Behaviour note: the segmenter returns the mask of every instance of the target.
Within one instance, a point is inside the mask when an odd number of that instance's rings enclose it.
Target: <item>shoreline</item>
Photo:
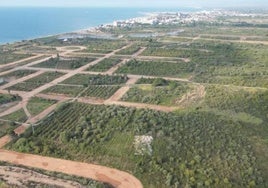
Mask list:
[[[13,40],[5,42],[0,42],[0,46],[11,44],[11,45],[17,43],[25,41],[33,40],[43,38],[51,37],[55,36],[66,35],[75,33],[82,34],[87,34],[87,31],[90,32],[94,30],[95,30],[101,26],[106,26],[113,25],[114,22],[121,21],[123,22],[128,20],[139,19],[139,18],[142,19],[146,17],[155,15],[161,13],[180,12],[194,12],[202,10],[194,7],[181,7],[183,8],[170,8],[169,12],[168,9],[169,8],[157,8],[154,10],[150,10],[150,8],[142,8],[136,12],[137,16],[129,17],[131,18],[121,19],[116,19],[109,22],[103,23],[98,24],[94,26],[82,28],[83,29],[78,29],[51,34],[47,34],[38,36],[35,36],[23,39]],[[123,7],[120,7],[120,9],[122,8],[123,10]],[[132,9],[134,8],[129,8]]]

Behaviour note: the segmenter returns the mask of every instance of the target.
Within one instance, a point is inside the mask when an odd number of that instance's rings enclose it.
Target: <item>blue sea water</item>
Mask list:
[[[102,24],[111,23],[115,20],[127,19],[140,16],[144,13],[148,12],[167,11],[192,11],[195,9],[168,9],[160,8],[156,9],[140,8],[46,8],[28,7],[30,8],[22,7],[0,7],[0,44],[29,39],[56,34],[68,32],[92,27],[97,26]]]

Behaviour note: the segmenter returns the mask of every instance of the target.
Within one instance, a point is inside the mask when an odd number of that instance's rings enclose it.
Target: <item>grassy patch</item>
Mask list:
[[[171,82],[170,80],[170,82],[163,86],[143,85],[138,85],[133,87],[123,96],[122,100],[125,101],[135,102],[144,103],[154,104],[170,106],[178,105],[179,101],[181,98],[190,88],[188,84],[177,82]]]
[[[31,114],[32,116],[36,115],[40,113],[53,104],[54,104],[57,102],[53,100],[44,99],[36,97],[30,99],[27,105],[27,108]]]

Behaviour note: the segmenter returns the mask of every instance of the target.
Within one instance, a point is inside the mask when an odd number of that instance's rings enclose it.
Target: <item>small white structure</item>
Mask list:
[[[152,148],[151,144],[153,140],[153,137],[152,136],[142,135],[140,136],[135,136],[134,141],[135,155],[142,155],[147,154],[151,155],[152,153]]]

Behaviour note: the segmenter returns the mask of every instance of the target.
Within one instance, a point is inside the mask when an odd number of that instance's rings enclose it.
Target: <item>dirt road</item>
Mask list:
[[[0,161],[5,161],[14,164],[22,165],[30,167],[43,169],[45,170],[59,172],[67,174],[79,176],[92,179],[99,181],[108,183],[118,188],[141,188],[143,187],[140,181],[132,175],[128,173],[115,169],[107,167],[91,164],[85,163],[66,160],[48,157],[38,156],[39,155],[26,154],[0,149]]]

